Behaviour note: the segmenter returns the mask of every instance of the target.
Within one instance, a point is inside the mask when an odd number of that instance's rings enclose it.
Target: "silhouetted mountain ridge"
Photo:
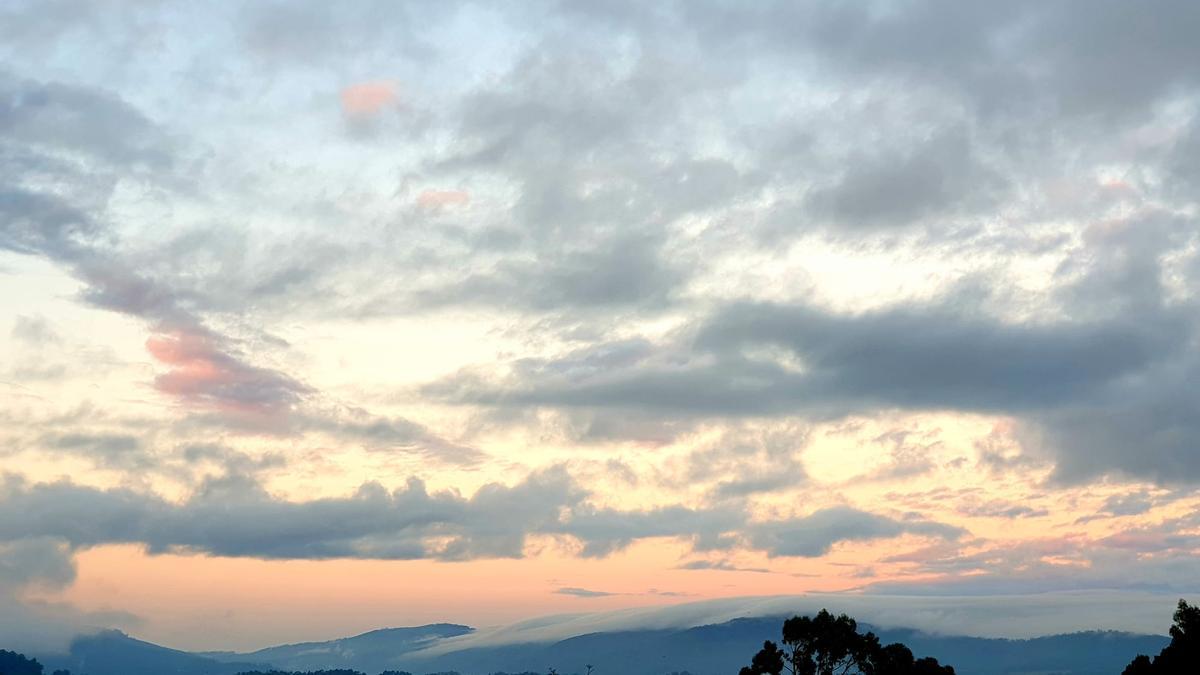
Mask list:
[[[465,675],[484,675],[497,672],[546,672],[551,666],[561,673],[583,672],[585,663],[594,665],[597,675],[659,675],[686,671],[694,675],[727,675],[737,672],[767,639],[778,639],[781,617],[755,617],[687,628],[647,629],[588,633],[550,642],[455,648],[455,643],[442,641],[474,632],[470,627],[454,624],[384,629],[328,641],[281,645],[243,654],[228,652],[191,653],[154,645],[113,630],[75,640],[67,657],[41,659],[52,668],[70,668],[74,675],[235,675],[239,672],[276,669],[294,671],[347,668],[373,674],[386,670],[422,673],[457,671]],[[936,635],[910,629],[881,629],[861,623],[863,630],[873,630],[884,643],[903,642],[918,656],[933,656],[954,667],[959,675],[1115,675],[1137,653],[1155,653],[1168,643],[1168,637],[1105,631],[1084,632],[1025,639],[1013,639]],[[437,645],[440,653],[432,654],[425,648]]]
[[[67,669],[77,675],[231,675],[252,668],[256,665],[248,662],[219,662],[201,655],[162,646],[134,638],[118,630],[108,630],[93,634],[77,637],[72,641],[67,655],[51,655],[41,659],[49,669]]]
[[[218,652],[202,653],[206,657],[225,662],[248,662],[288,670],[304,670],[314,668],[313,663],[319,663],[323,667],[349,667],[352,663],[358,669],[374,673],[393,668],[398,657],[428,646],[441,639],[467,634],[474,631],[472,627],[456,624],[441,623],[421,626],[378,629],[350,637],[320,642],[307,642],[274,646],[248,653]]]

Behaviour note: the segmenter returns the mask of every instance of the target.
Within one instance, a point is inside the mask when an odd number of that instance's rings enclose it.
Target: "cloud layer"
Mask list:
[[[1112,587],[1186,591],[1200,547],[1200,393],[1200,226],[1200,53],[1195,2],[1160,0],[1151,11],[1119,0],[969,4],[944,0],[810,2],[551,3],[497,7],[457,2],[212,4],[148,3],[117,12],[104,4],[9,2],[0,18],[0,473],[0,603],[33,609],[37,593],[64,601],[37,610],[75,630],[80,554],[130,543],[148,555],[303,560],[570,561],[582,576],[548,581],[543,602],[608,603],[689,578],[687,593],[761,592],[777,576],[808,588],[1000,593]],[[594,569],[638,558],[638,581],[622,586]]]

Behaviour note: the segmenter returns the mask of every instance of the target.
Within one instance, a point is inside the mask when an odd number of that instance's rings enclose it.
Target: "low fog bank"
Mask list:
[[[737,618],[810,614],[825,608],[836,613],[848,613],[863,622],[883,628],[910,628],[934,634],[985,637],[1024,638],[1089,630],[1111,630],[1160,635],[1169,624],[1176,597],[1168,594],[1120,591],[1091,591],[994,596],[906,596],[900,595],[815,593],[800,595],[743,597],[701,601],[669,606],[547,616],[503,626],[482,628],[471,634],[441,640],[433,646],[411,654],[415,657],[431,657],[466,649],[512,644],[552,642],[583,634],[643,629],[685,628],[726,622]]]

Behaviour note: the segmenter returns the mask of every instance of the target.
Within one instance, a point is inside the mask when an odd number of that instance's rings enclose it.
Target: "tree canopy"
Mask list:
[[[35,659],[29,658],[21,654],[12,651],[0,650],[0,675],[43,675],[43,665]]]
[[[835,616],[823,608],[814,618],[797,616],[786,620],[782,628],[782,647],[771,641],[764,642],[764,646],[753,658],[750,665],[740,669],[740,675],[883,675],[955,675],[952,667],[940,664],[933,658],[915,659],[911,651],[904,644],[896,643],[883,646],[872,632],[860,634],[855,620],[844,614]]]
[[[1152,660],[1148,655],[1137,655],[1124,670],[1122,675],[1191,675],[1197,672],[1200,662],[1200,607],[1189,605],[1185,600],[1180,599],[1173,617],[1173,624],[1170,630],[1171,642]]]

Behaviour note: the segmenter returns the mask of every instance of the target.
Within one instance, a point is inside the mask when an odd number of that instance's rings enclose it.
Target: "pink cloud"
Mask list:
[[[417,200],[418,207],[429,210],[438,210],[449,207],[469,204],[470,197],[468,192],[460,190],[425,190],[418,195]]]
[[[374,117],[384,110],[397,104],[398,100],[398,88],[394,82],[386,81],[376,81],[352,84],[343,88],[340,94],[342,109],[347,118],[362,120]]]
[[[147,351],[159,362],[170,367],[169,371],[156,377],[154,383],[156,389],[181,401],[189,406],[212,409],[245,417],[264,418],[278,418],[285,415],[308,391],[307,387],[283,373],[250,365],[226,349],[220,337],[201,328],[175,328],[153,335],[145,343]]]
[[[1169,549],[1182,538],[1160,532],[1146,531],[1127,531],[1115,534],[1099,540],[1100,544],[1108,547],[1139,552],[1151,552]]]

